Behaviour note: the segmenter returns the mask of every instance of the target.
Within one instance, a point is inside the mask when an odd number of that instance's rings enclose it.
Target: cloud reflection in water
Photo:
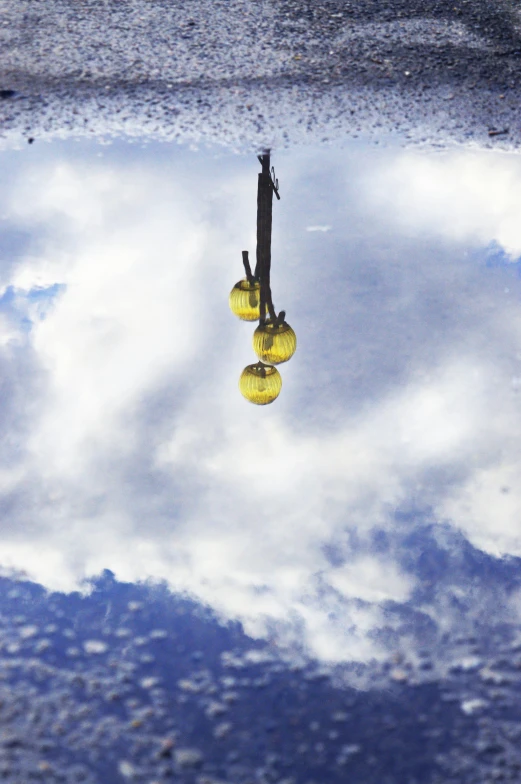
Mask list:
[[[515,265],[488,265],[486,248],[494,241],[512,259],[521,249],[513,218],[521,185],[521,164],[516,157],[460,152],[421,156],[390,148],[382,152],[358,146],[341,151],[300,151],[275,154],[282,196],[274,214],[272,279],[300,336],[299,354],[285,373],[285,394],[275,409],[254,409],[237,396],[237,368],[250,361],[249,344],[228,314],[226,296],[240,266],[240,249],[255,246],[256,159],[151,146],[145,150],[114,145],[99,159],[92,147],[50,147],[34,162],[19,152],[2,198],[3,230],[15,239],[2,260],[2,290],[16,292],[16,309],[2,302],[1,353],[5,411],[0,478],[4,524],[0,538],[3,565],[19,568],[50,588],[68,590],[107,567],[123,580],[165,578],[173,589],[190,592],[228,618],[241,619],[247,632],[297,646],[325,661],[368,660],[413,637],[407,613],[423,614],[429,629],[449,630],[489,612],[491,600],[506,620],[518,620],[518,603],[495,585],[470,583],[466,569],[442,569],[440,564],[471,545],[493,555],[521,555],[519,409],[521,286]],[[427,580],[423,544],[431,553],[432,570]]]

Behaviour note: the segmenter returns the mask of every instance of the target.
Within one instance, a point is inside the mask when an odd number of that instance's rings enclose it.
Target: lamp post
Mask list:
[[[229,302],[231,310],[242,320],[259,322],[253,336],[253,347],[259,362],[247,366],[242,373],[239,384],[241,393],[251,402],[262,405],[270,403],[278,396],[283,381],[274,365],[288,361],[296,350],[296,336],[293,330],[285,320],[285,311],[280,311],[277,316],[273,303],[270,283],[273,194],[280,200],[278,183],[273,167],[270,168],[270,150],[265,150],[258,158],[262,168],[258,176],[257,205],[257,238],[255,270],[252,274],[248,251],[243,251],[242,256],[245,273],[245,278],[235,284],[230,294]]]

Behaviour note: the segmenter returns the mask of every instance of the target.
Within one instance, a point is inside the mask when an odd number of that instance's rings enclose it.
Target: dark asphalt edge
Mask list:
[[[330,142],[334,143],[363,136],[378,141],[391,134],[404,144],[431,147],[459,145],[516,150],[521,146],[520,95],[513,91],[501,95],[496,89],[468,89],[448,84],[430,87],[401,84],[390,86],[349,86],[344,83],[312,82],[303,77],[299,79],[254,80],[249,82],[225,82],[170,87],[154,82],[124,86],[76,86],[69,88],[33,85],[20,88],[9,86],[16,94],[0,102],[0,139],[12,141],[18,139],[50,140],[54,138],[84,137],[123,137],[166,141],[218,143],[231,148],[254,149],[268,145],[274,148]]]

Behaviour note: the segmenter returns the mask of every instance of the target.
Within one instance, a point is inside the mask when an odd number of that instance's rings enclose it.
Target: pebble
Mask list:
[[[229,722],[221,722],[215,726],[213,732],[213,736],[217,739],[222,739],[227,736],[230,732],[232,728],[232,724]]]
[[[158,754],[159,757],[171,757],[176,742],[173,737],[164,738],[161,742],[160,747]]]
[[[31,638],[37,635],[40,629],[35,625],[27,625],[29,626],[24,626],[19,629],[19,634],[22,639],[26,640]]]
[[[83,647],[86,653],[89,654],[99,655],[104,653],[108,650],[108,646],[106,642],[99,640],[91,639],[93,640],[88,640],[83,643]]]
[[[182,679],[178,681],[178,687],[183,691],[190,693],[196,694],[202,692],[204,689],[204,685],[195,681],[188,679]]]
[[[160,679],[156,677],[150,676],[151,677],[146,677],[140,680],[139,685],[144,689],[151,689],[155,687],[159,682],[160,684]]]
[[[150,639],[155,640],[164,640],[168,638],[168,633],[166,630],[160,629],[155,629],[150,632]]]
[[[135,646],[140,647],[147,645],[148,641],[147,637],[139,636],[134,638],[133,642]]]
[[[223,702],[228,703],[226,704],[231,704],[235,703],[239,699],[239,695],[238,692],[232,691],[228,691],[230,692],[223,692],[222,697]]]
[[[501,685],[509,682],[509,678],[504,674],[493,670],[487,667],[485,667],[479,670],[479,675],[482,680],[488,683],[492,683],[497,685]]]
[[[399,683],[403,683],[407,682],[408,678],[408,673],[404,670],[400,668],[392,668],[388,676],[394,681]]]
[[[193,748],[179,748],[174,753],[174,757],[177,764],[180,768],[190,768],[197,767],[203,763],[203,754],[199,749]]]
[[[129,762],[125,760],[121,760],[118,765],[118,770],[121,775],[125,778],[134,778],[136,775],[136,768]]]
[[[38,653],[42,653],[50,648],[52,645],[51,641],[49,639],[43,638],[36,643],[35,648],[35,652]]]
[[[225,676],[221,678],[222,687],[227,688],[232,688],[237,684],[237,680],[235,677],[231,676]]]
[[[488,705],[487,701],[480,698],[475,698],[462,701],[461,706],[462,711],[467,715],[473,715],[477,713],[482,711]]]
[[[214,701],[209,704],[206,708],[205,713],[208,718],[214,718],[224,713],[228,710],[228,706],[226,704]]]

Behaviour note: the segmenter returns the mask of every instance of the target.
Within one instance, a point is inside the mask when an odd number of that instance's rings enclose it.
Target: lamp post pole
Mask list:
[[[274,317],[273,306],[271,302],[270,290],[271,246],[272,224],[273,191],[270,173],[270,151],[265,151],[258,159],[263,169],[258,175],[257,210],[257,236],[256,259],[256,275],[260,282],[260,324],[264,324],[266,320],[266,310],[272,311],[269,316]]]
[[[294,332],[285,321],[285,312],[282,311],[277,315],[273,304],[270,283],[273,194],[279,199],[278,184],[273,167],[270,168],[270,150],[265,150],[258,158],[261,165],[261,171],[258,175],[257,208],[257,238],[255,271],[252,273],[247,251],[242,251],[243,265],[247,279],[237,282],[230,295],[230,306],[233,312],[243,320],[252,321],[259,319],[259,325],[253,334],[253,348],[258,358],[256,363],[247,366],[241,375],[239,385],[241,392],[249,401],[259,405],[265,405],[274,401],[279,394],[282,384],[280,374],[274,366],[290,359],[296,348],[296,337]]]

